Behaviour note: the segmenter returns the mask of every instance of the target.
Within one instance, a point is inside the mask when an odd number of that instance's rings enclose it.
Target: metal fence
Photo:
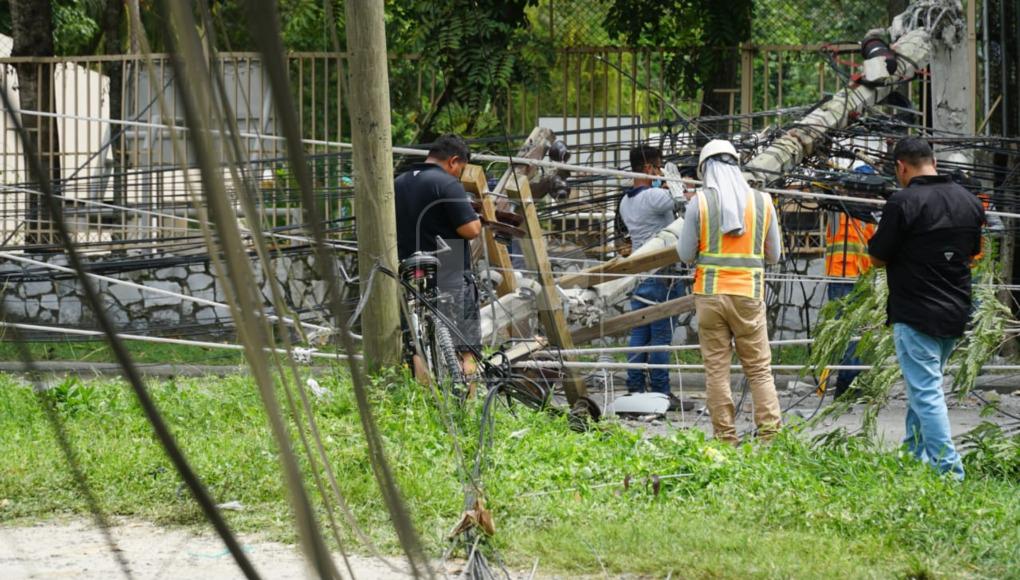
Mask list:
[[[56,137],[48,141],[61,168],[55,174],[77,241],[96,251],[108,251],[145,242],[165,249],[168,239],[185,247],[199,242],[198,210],[191,201],[198,190],[198,172],[192,168],[193,152],[186,137],[171,67],[163,55],[146,58],[129,56],[72,58],[0,59],[0,74],[18,97],[16,68],[30,66],[55,79],[51,121],[40,125]],[[558,50],[548,83],[542,86],[513,85],[498,102],[503,131],[509,137],[527,135],[539,122],[561,135],[576,154],[571,162],[624,167],[627,149],[635,142],[657,139],[675,149],[693,145],[681,119],[698,115],[700,95],[685,93],[671,68],[675,59],[684,57],[679,51],[638,48],[579,48]],[[217,60],[222,99],[241,136],[242,159],[223,170],[240,219],[253,219],[241,212],[239,179],[247,179],[265,228],[293,229],[301,224],[297,193],[285,160],[270,94],[257,55],[249,53],[220,54]],[[289,56],[290,77],[315,178],[316,197],[337,238],[349,235],[352,214],[349,158],[335,142],[350,141],[345,98],[346,58],[342,53],[300,53]],[[749,45],[727,50],[723,56],[741,62],[733,86],[720,89],[728,94],[728,130],[758,129],[788,121],[795,112],[774,110],[808,105],[843,87],[818,52],[820,46],[775,45]],[[6,113],[0,121],[4,142],[0,157],[4,193],[0,199],[0,248],[23,247],[27,241],[54,244],[52,232],[29,182],[20,142]],[[443,89],[442,75],[415,56],[391,59],[393,110],[422,115]],[[232,149],[223,138],[216,139],[221,157],[229,160]],[[580,186],[582,195],[598,196],[604,185]],[[925,91],[923,82],[914,82],[910,91]],[[111,117],[110,106],[119,101],[119,113]]]
[[[189,141],[172,68],[166,55],[57,58],[0,58],[0,73],[27,128],[45,133],[43,157],[54,160],[51,177],[62,200],[64,213],[78,243],[89,250],[103,252],[148,244],[165,249],[168,239],[188,247],[201,241],[194,196],[200,192],[194,152]],[[297,192],[287,165],[268,85],[258,55],[251,53],[219,54],[216,65],[221,106],[240,137],[236,148],[225,133],[212,136],[239,219],[245,219],[238,196],[246,188],[255,191],[264,227],[289,229],[301,223]],[[289,56],[290,77],[313,174],[316,197],[337,238],[349,232],[341,223],[352,215],[349,155],[335,143],[349,141],[345,106],[345,54],[299,53]],[[28,173],[23,146],[8,111],[0,119],[0,170],[4,187],[0,202],[0,248],[30,246],[42,251],[56,246],[55,232]],[[420,107],[424,95],[436,95],[437,73],[424,70],[414,56],[400,58],[400,67],[411,90],[393,107]],[[33,95],[19,85],[19,71],[54,80],[50,97],[39,82]],[[35,102],[36,110],[21,105]],[[111,115],[112,103],[120,105]]]

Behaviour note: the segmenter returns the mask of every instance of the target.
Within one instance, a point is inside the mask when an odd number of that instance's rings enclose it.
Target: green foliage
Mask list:
[[[980,477],[995,477],[1007,480],[1020,481],[1020,433],[1008,434],[1000,426],[990,422],[984,422],[963,436],[963,445],[971,450],[962,457],[969,477],[976,473]]]
[[[328,28],[331,24],[326,20],[322,0],[285,0],[280,3],[282,34],[284,44],[290,51],[333,51]],[[344,12],[341,4],[338,12]],[[346,50],[346,46],[340,46],[341,50]],[[344,36],[340,34],[341,43]]]
[[[687,94],[694,95],[706,84],[712,84],[712,88],[723,88],[715,82],[727,62],[734,57],[730,50],[751,39],[751,0],[720,2],[709,0],[672,0],[665,2],[654,0],[614,0],[603,24],[612,36],[620,37],[635,46],[676,48],[678,52],[670,55],[667,68],[668,78],[683,85]]]
[[[11,35],[11,15],[9,2],[0,2],[0,33],[9,36]]]
[[[52,3],[54,49],[57,54],[64,55],[77,55],[87,53],[94,45],[94,39],[100,29],[98,22],[103,3],[98,0],[58,0]]]
[[[1013,318],[1008,306],[999,301],[994,284],[1002,282],[995,268],[997,261],[993,258],[998,253],[992,250],[985,252],[974,273],[975,283],[973,293],[975,309],[969,334],[966,339],[966,344],[954,351],[949,363],[961,367],[955,372],[953,385],[961,397],[969,392],[974,385],[983,365],[992,356],[997,353],[1004,343],[1006,323]],[[986,247],[992,246],[986,239]]]
[[[460,105],[469,116],[465,131],[475,135],[484,133],[477,130],[478,115],[495,103],[505,101],[506,92],[511,83],[541,84],[549,67],[547,42],[538,39],[529,32],[526,8],[534,4],[535,0],[492,1],[460,0],[439,3],[421,0],[409,0],[405,13],[417,23],[410,31],[409,44],[441,71],[445,86],[443,93],[431,107],[430,115],[424,117],[419,128],[427,134],[433,132],[435,120],[446,114],[450,105]]]
[[[878,410],[887,403],[890,387],[899,377],[899,369],[895,361],[895,351],[891,329],[886,326],[884,313],[888,295],[888,290],[884,270],[874,268],[859,280],[850,294],[843,299],[827,303],[820,312],[812,347],[811,359],[815,376],[822,376],[826,365],[839,364],[853,336],[861,336],[854,354],[865,364],[874,366],[863,372],[855,379],[853,386],[857,391],[859,399],[867,404],[863,427],[870,433],[875,426],[874,421]],[[826,408],[820,416],[841,412],[847,409],[847,402],[843,401]]]
[[[756,0],[754,4],[754,22],[753,41],[758,44],[811,44],[825,42],[860,41],[871,28],[888,27],[890,23],[887,14],[887,0],[816,0],[809,2],[802,0]]]
[[[472,109],[469,105],[458,102],[447,106],[445,112],[436,120],[436,133],[448,133],[482,135],[498,134],[502,132],[501,119],[492,103],[488,103],[480,110]]]
[[[612,0],[539,0],[527,9],[532,33],[537,36],[550,39],[556,47],[572,47],[613,46],[616,39],[611,37],[602,24],[613,2]]]
[[[866,404],[862,427],[869,433],[873,431],[878,410],[887,403],[890,389],[900,377],[891,328],[885,324],[885,316],[888,288],[884,269],[874,268],[858,281],[850,295],[841,300],[827,303],[820,312],[811,357],[815,375],[820,376],[827,365],[839,364],[852,336],[861,336],[854,355],[872,368],[859,374],[852,386],[857,391],[858,401]],[[958,344],[947,364],[961,367],[954,373],[954,386],[959,396],[965,395],[973,386],[982,367],[1002,346],[1005,336],[1005,326],[1011,315],[1008,307],[1000,302],[993,288],[979,283],[974,288],[975,309],[970,330]],[[986,251],[975,271],[976,280],[994,280],[995,251]],[[844,412],[850,401],[842,401],[828,407],[819,417]]]
[[[665,2],[650,0],[616,0],[611,6],[603,24],[612,37],[623,37],[629,45],[656,48],[661,47],[692,48],[701,44],[703,34],[702,23],[707,2],[696,0],[674,0]]]
[[[80,413],[93,410],[99,401],[99,397],[95,385],[83,382],[75,376],[70,376],[45,392],[45,396],[49,398],[59,412],[69,416],[74,416]]]
[[[998,471],[973,469],[961,485],[946,480],[919,463],[859,442],[814,447],[787,433],[770,446],[732,449],[706,440],[701,431],[673,431],[655,436],[608,422],[587,433],[572,433],[565,417],[496,408],[494,440],[482,478],[498,531],[489,544],[511,568],[528,569],[538,557],[542,574],[631,574],[665,577],[671,570],[686,577],[904,577],[919,570],[945,577],[963,571],[980,577],[1003,577],[1020,567],[1020,530],[1013,524],[1020,516],[1019,483]],[[239,500],[247,509],[224,514],[236,530],[293,542],[294,536],[275,451],[254,385],[245,377],[157,382],[148,387],[192,463],[218,501]],[[164,524],[202,525],[202,517],[186,494],[178,494],[179,482],[125,384],[119,381],[94,381],[87,412],[63,414],[67,430],[104,509],[111,513],[149,519]],[[462,511],[461,463],[432,397],[400,372],[377,377],[370,392],[375,415],[403,495],[432,555],[439,555],[447,546],[445,535]],[[74,487],[33,393],[6,375],[0,378],[0,497],[9,500],[0,511],[0,521],[50,517],[55,513],[85,513],[86,506]],[[369,536],[388,553],[399,550],[373,479],[350,384],[341,376],[317,378],[330,394],[314,402],[316,418],[343,493]],[[477,440],[479,403],[473,402],[455,414],[458,444],[470,458]],[[652,475],[660,478],[659,494],[651,485]],[[343,539],[356,543],[346,528]]]

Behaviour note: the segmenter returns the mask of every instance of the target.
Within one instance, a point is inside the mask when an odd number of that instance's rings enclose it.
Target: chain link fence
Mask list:
[[[904,8],[907,0],[756,0],[753,6],[752,43],[774,45],[798,45],[828,42],[858,41],[870,29],[889,26],[892,17]],[[532,21],[535,33],[551,39],[555,47],[566,48],[620,46],[622,41],[609,35],[606,31],[604,21],[615,0],[540,0],[534,8]]]
[[[614,0],[540,0],[536,8],[536,18],[532,19],[533,26],[537,28],[536,32],[540,34],[544,33],[552,42],[554,46],[564,48],[617,46],[619,43],[605,30],[604,21]]]
[[[829,43],[858,42],[871,29],[888,27],[892,18],[889,11],[899,12],[897,8],[900,2],[885,0],[767,0],[754,2],[751,41],[757,45],[795,45]]]

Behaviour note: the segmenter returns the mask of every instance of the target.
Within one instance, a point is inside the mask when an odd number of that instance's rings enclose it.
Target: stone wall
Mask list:
[[[127,332],[198,336],[214,336],[233,332],[229,310],[103,281],[95,281],[103,299],[105,310],[117,326]],[[87,305],[77,279],[71,275],[0,259],[0,287],[2,291],[4,312],[9,320],[47,325],[94,329],[98,326],[91,310]],[[184,264],[135,270],[104,275],[154,288],[221,303],[225,302],[224,287],[216,278],[210,263],[196,256]],[[309,322],[321,322],[326,289],[324,282],[318,278],[313,255],[291,254],[272,257],[270,271],[277,282],[289,309]],[[811,327],[816,322],[818,310],[824,301],[825,284],[806,280],[803,284],[790,282],[780,285],[782,291],[770,308],[770,324],[775,338],[804,338],[809,334],[802,318],[805,304]],[[262,268],[257,266],[254,271],[265,305],[272,306],[270,289]],[[823,275],[824,260],[812,260],[806,271],[813,278]],[[46,258],[36,258],[57,265],[67,265],[63,255],[54,255]],[[692,330],[696,329],[696,321],[692,321]]]
[[[94,314],[88,306],[79,282],[73,275],[15,262],[0,260],[0,287],[2,291],[4,313],[9,321],[90,329],[98,327]],[[230,332],[232,327],[229,309],[205,305],[181,298],[93,279],[104,303],[104,309],[118,327],[127,331],[163,334],[181,333],[215,335]],[[187,263],[165,267],[156,267],[103,275],[191,297],[225,303],[224,285],[215,276],[213,267],[207,260],[184,258]],[[318,309],[323,304],[326,290],[325,283],[319,279],[311,255],[292,254],[272,257],[270,271],[278,283],[288,308],[309,320],[320,320]],[[266,306],[272,306],[270,287],[262,268],[254,261],[256,279]],[[57,265],[66,265],[67,261],[63,254],[34,259]]]

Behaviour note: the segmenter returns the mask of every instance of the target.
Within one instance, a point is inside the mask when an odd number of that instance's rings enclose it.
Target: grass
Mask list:
[[[583,435],[570,431],[565,419],[518,409],[516,415],[500,407],[484,476],[486,495],[498,529],[490,544],[512,568],[528,569],[538,557],[541,571],[574,574],[626,573],[710,578],[727,577],[1016,577],[1020,560],[1020,482],[987,474],[996,471],[973,468],[962,485],[940,478],[921,465],[855,440],[818,448],[788,434],[769,447],[747,445],[735,451],[706,441],[698,430],[651,437],[609,423]],[[235,528],[294,541],[274,448],[254,385],[244,377],[155,382],[149,386],[187,454],[218,501],[240,500],[247,510],[225,513]],[[92,483],[106,511],[172,525],[200,525],[202,518],[151,435],[150,430],[123,382],[67,382],[51,391]],[[397,375],[378,379],[372,393],[376,415],[405,498],[430,553],[438,556],[463,506],[458,463],[438,415],[426,394]],[[34,395],[10,376],[0,378],[0,522],[86,513]],[[353,397],[343,378],[319,380],[332,394],[316,403],[316,416],[341,486],[364,530],[388,553],[398,549],[370,471]],[[477,432],[477,404],[460,413],[461,444],[471,452]],[[647,482],[653,474],[662,477],[658,495]]]
[[[125,345],[137,363],[152,364],[183,364],[238,365],[245,363],[241,351],[160,343],[146,343],[134,341],[125,341]],[[113,352],[104,341],[93,341],[52,341],[26,342],[35,361],[44,361],[116,362]],[[0,340],[0,361],[23,361],[21,354],[13,342]]]

